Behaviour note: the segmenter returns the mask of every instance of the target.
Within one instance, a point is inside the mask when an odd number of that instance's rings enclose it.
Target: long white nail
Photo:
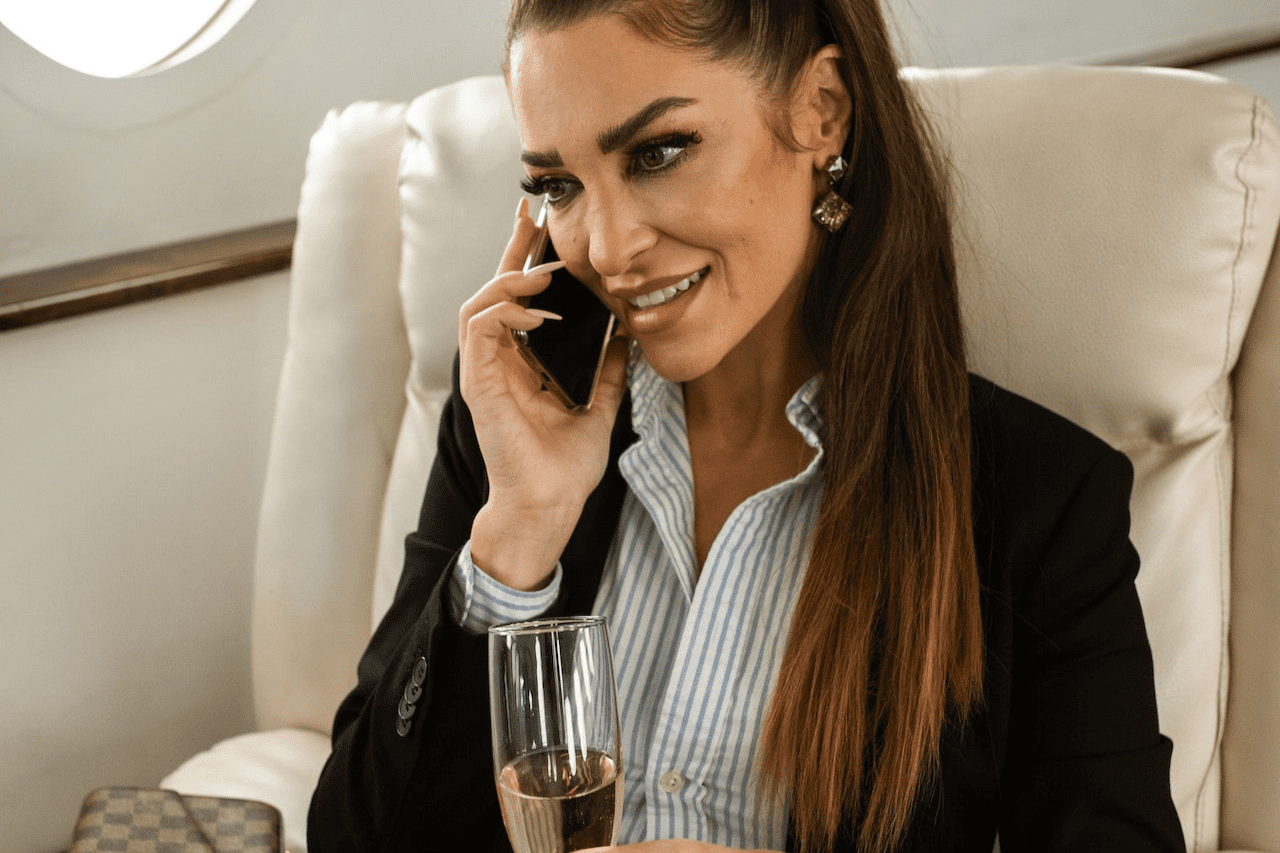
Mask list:
[[[557,271],[566,267],[566,262],[559,260],[539,265],[531,268],[526,273],[526,275],[533,276],[547,274]]]
[[[563,320],[562,316],[552,312],[541,309],[531,308],[525,308],[526,312],[531,315],[547,320]]]

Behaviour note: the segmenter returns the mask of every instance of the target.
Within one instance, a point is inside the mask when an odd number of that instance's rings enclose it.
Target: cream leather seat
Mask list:
[[[1272,111],[1248,90],[1203,74],[1151,70],[1042,67],[909,72],[952,156],[961,226],[961,281],[975,370],[1074,419],[1128,454],[1137,468],[1132,534],[1144,561],[1139,580],[1156,661],[1162,729],[1174,740],[1173,790],[1190,849],[1280,851],[1280,264],[1272,258],[1280,211],[1280,138]],[[255,696],[260,731],[226,741],[189,760],[161,783],[186,792],[249,796],[282,807],[290,849],[303,851],[307,798],[326,755],[332,712],[355,680],[355,661],[396,587],[403,537],[413,526],[433,453],[437,414],[447,391],[459,303],[493,274],[519,195],[518,142],[500,77],[469,79],[425,94],[410,104],[357,104],[330,115],[313,140],[300,207],[287,352],[261,516],[253,623]]]

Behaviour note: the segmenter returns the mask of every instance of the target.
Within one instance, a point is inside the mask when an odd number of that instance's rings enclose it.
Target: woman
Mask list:
[[[875,0],[516,0],[508,27],[508,82],[532,193],[546,196],[551,236],[565,264],[615,311],[627,336],[612,343],[591,410],[568,414],[537,382],[510,346],[511,332],[556,320],[525,310],[518,300],[547,286],[550,269],[521,270],[535,231],[523,202],[497,275],[461,309],[458,385],[442,422],[439,453],[396,599],[360,663],[360,683],[337,712],[332,756],[311,805],[311,850],[508,849],[494,790],[488,738],[484,627],[502,620],[593,611],[609,616],[618,671],[626,774],[620,840],[654,850],[989,851],[998,830],[1003,851],[1185,849],[1168,784],[1170,743],[1158,733],[1149,647],[1133,582],[1138,561],[1126,534],[1131,469],[1125,458],[1075,426],[966,372],[944,180],[902,83]]]

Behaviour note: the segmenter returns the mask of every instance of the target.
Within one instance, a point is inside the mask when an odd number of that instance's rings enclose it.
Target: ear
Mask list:
[[[843,56],[839,46],[832,44],[823,47],[810,58],[792,98],[792,128],[794,137],[801,147],[814,153],[815,168],[821,170],[830,158],[841,153],[850,128],[852,100],[839,71]]]

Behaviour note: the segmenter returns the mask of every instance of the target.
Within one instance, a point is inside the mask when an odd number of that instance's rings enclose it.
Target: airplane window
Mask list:
[[[48,57],[65,66],[92,76],[114,78],[161,70],[187,60],[216,42],[249,10],[255,0],[0,0],[0,24]]]

